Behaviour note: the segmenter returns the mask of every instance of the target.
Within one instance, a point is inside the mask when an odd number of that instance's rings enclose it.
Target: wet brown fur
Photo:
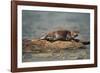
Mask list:
[[[56,30],[58,31],[49,32],[46,34],[44,35],[47,35],[43,38],[46,40],[69,40],[74,39],[77,35],[78,37],[78,33],[77,32],[73,32],[68,30]]]

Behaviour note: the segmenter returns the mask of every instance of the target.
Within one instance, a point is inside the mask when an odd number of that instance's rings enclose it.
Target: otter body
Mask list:
[[[73,32],[68,30],[56,30],[58,31],[49,32],[43,35],[40,39],[45,40],[55,41],[56,40],[69,40],[73,39],[78,36],[78,33],[77,32]]]

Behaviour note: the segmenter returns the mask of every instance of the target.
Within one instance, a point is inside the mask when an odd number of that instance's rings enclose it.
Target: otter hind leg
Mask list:
[[[42,40],[46,40],[48,35],[45,33],[39,38]]]

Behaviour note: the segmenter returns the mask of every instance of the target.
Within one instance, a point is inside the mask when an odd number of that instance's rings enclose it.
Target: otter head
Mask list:
[[[76,38],[78,36],[79,32],[80,31],[71,31],[71,36],[72,38]]]

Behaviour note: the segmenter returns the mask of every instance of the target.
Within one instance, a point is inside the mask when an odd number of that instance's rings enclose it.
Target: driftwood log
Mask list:
[[[77,39],[70,41],[60,41],[62,40],[55,41],[51,41],[36,39],[32,39],[34,40],[23,40],[23,52],[35,52],[33,51],[37,52],[36,51],[38,52],[43,51],[41,52],[47,51],[45,52],[55,50],[69,49],[74,49],[85,48],[85,45],[87,45],[91,43],[88,41],[82,41],[78,39]]]

